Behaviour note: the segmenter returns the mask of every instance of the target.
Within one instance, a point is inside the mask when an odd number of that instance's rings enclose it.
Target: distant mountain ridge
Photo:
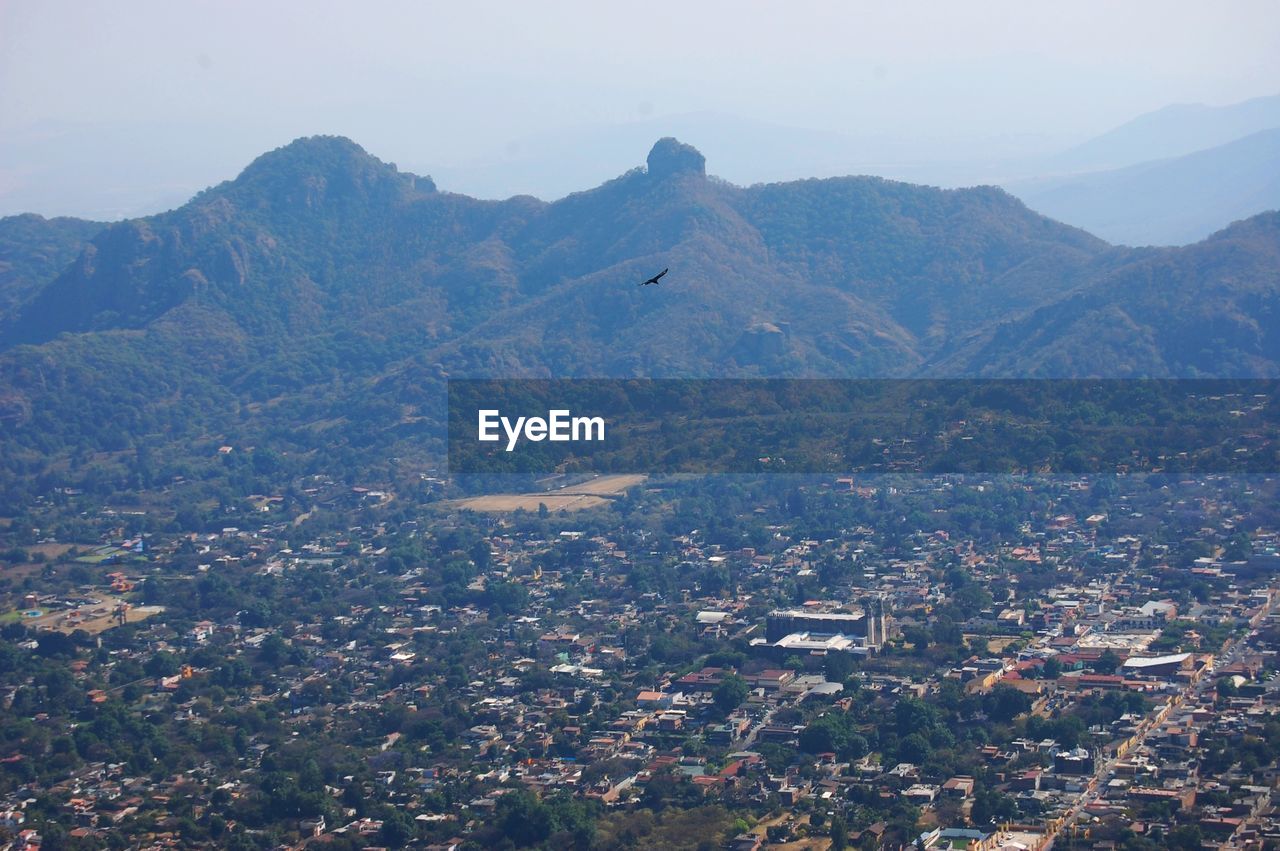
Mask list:
[[[1272,95],[1223,106],[1212,106],[1201,104],[1175,104],[1137,117],[1109,131],[1050,158],[1049,166],[1058,173],[1108,170],[1177,157],[1223,145],[1262,131],[1280,127],[1280,95]]]
[[[1067,221],[1114,242],[1131,245],[1183,245],[1199,241],[1230,223],[1265,210],[1280,209],[1280,126],[1248,135],[1219,146],[1173,158],[1142,163],[1118,170],[1089,173],[1066,178],[1012,184],[1006,187],[1034,209],[1063,221]]]
[[[43,283],[0,319],[0,461],[11,485],[78,451],[117,451],[147,443],[176,453],[196,439],[263,442],[282,451],[388,457],[392,451],[438,452],[444,383],[448,376],[543,376],[1280,375],[1276,341],[1280,231],[1275,215],[1254,218],[1186,250],[1128,250],[1038,215],[998,188],[942,190],[871,178],[808,180],[742,188],[708,177],[701,153],[670,138],[658,141],[644,167],[551,204],[527,197],[485,202],[438,190],[432,180],[399,171],[342,137],[312,137],[261,156],[239,175],[170,212],[106,226],[54,279]],[[661,287],[637,288],[635,283],[669,266]]]
[[[1002,376],[1018,373],[1058,377],[1092,376],[1277,377],[1280,348],[1280,212],[1267,212],[1233,225],[1197,244],[1171,249],[1149,249],[1133,252],[1129,259],[1061,299],[1012,319],[1002,320],[937,365],[942,372]]]

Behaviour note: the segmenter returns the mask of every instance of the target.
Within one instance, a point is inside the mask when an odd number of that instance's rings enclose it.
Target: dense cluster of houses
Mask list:
[[[489,528],[490,561],[472,585],[507,581],[524,586],[529,604],[500,628],[475,629],[488,646],[490,669],[446,690],[473,717],[451,759],[434,758],[394,733],[379,744],[376,796],[431,824],[445,821],[462,838],[520,784],[541,794],[562,790],[613,807],[637,806],[655,778],[681,778],[709,797],[789,811],[839,810],[852,791],[909,800],[935,825],[914,840],[919,847],[1038,848],[1068,833],[1084,848],[1091,825],[1118,818],[1139,834],[1172,814],[1228,847],[1257,848],[1280,837],[1270,792],[1280,768],[1232,763],[1212,774],[1200,770],[1205,744],[1261,737],[1280,712],[1280,690],[1264,677],[1279,666],[1266,636],[1280,623],[1274,579],[1280,572],[1280,534],[1251,529],[1252,550],[1242,562],[1213,553],[1188,568],[1169,565],[1167,547],[1130,534],[1111,535],[1104,515],[1028,518],[1016,544],[987,547],[945,532],[920,530],[890,553],[874,528],[852,526],[830,540],[794,539],[778,524],[768,547],[732,549],[709,545],[693,529],[673,537],[672,570],[733,569],[733,587],[684,589],[676,598],[630,588],[624,578],[642,553],[628,551],[622,532],[584,535],[567,515],[550,536],[499,521]],[[953,685],[974,696],[1012,687],[1030,698],[1031,714],[1051,720],[1110,693],[1141,695],[1143,709],[1087,731],[1090,746],[1029,739],[990,742],[978,754],[993,788],[1017,801],[1021,819],[998,830],[969,821],[979,784],[969,775],[937,776],[912,763],[885,764],[875,752],[853,760],[800,753],[791,767],[770,766],[757,748],[768,742],[795,747],[804,729],[790,710],[844,711],[850,681],[881,695],[926,699]],[[298,727],[363,718],[394,703],[415,712],[446,691],[440,679],[403,678],[386,690],[388,670],[415,670],[422,638],[492,625],[483,605],[434,603],[417,570],[395,577],[394,598],[382,602],[385,641],[375,645],[336,642],[325,623],[293,619],[289,628],[205,620],[175,631],[162,614],[138,626],[136,659],[213,644],[226,654],[252,654],[273,637],[306,650],[310,665],[283,671],[270,699],[289,694],[289,724]],[[39,847],[39,836],[25,826],[25,808],[39,795],[61,800],[69,832],[102,837],[127,816],[149,811],[162,826],[166,800],[179,794],[207,803],[216,789],[234,797],[253,776],[267,745],[256,746],[237,773],[215,772],[211,764],[160,782],[113,764],[89,763],[47,789],[28,787],[0,803],[0,825],[13,849]],[[385,554],[376,541],[460,520],[445,515],[397,529],[355,527],[289,547],[289,523],[150,541],[146,566],[111,576],[142,587],[180,547],[198,554],[202,574],[240,568],[266,575],[323,569]],[[976,584],[1008,589],[957,625],[972,644],[986,646],[954,666],[921,676],[903,636],[933,627],[954,588],[937,581],[940,565],[960,566]],[[636,637],[678,631],[712,647],[740,646],[746,662],[682,665],[641,677]],[[854,589],[842,597],[779,605],[775,589],[818,572],[824,560],[854,565]],[[189,704],[177,702],[184,680],[206,673],[188,667],[150,682],[142,704],[202,723]],[[373,835],[381,826],[343,807],[344,820],[300,819],[298,843],[344,834]],[[1204,591],[1174,599],[1157,580],[1169,570],[1189,570]],[[581,562],[551,570],[539,556],[585,539]],[[1052,569],[1064,579],[1023,590],[1016,566]],[[341,675],[356,683],[340,704],[325,697],[324,682]],[[727,708],[716,701],[728,679],[744,683],[746,696]],[[825,659],[849,656],[851,676],[829,679]],[[875,844],[884,824],[850,824],[859,840]],[[427,800],[446,789],[462,802],[441,814]],[[339,625],[367,617],[369,608],[355,606],[336,617]],[[355,504],[386,499],[381,490],[357,489]],[[762,829],[734,839],[737,848],[765,842]],[[591,592],[562,603],[571,570],[575,587]],[[550,677],[530,688],[532,670]]]

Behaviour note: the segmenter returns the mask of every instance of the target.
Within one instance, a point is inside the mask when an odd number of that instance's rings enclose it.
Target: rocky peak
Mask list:
[[[647,166],[649,177],[662,180],[672,176],[683,174],[693,174],[705,178],[705,157],[693,146],[682,143],[671,137],[665,137],[656,142],[647,157]]]
[[[436,188],[430,178],[399,172],[393,164],[385,163],[369,154],[359,145],[344,137],[330,136],[315,136],[298,139],[287,145],[259,157],[251,163],[233,183],[236,188],[260,194],[265,200],[317,207],[329,200],[345,197],[389,197],[434,192]]]

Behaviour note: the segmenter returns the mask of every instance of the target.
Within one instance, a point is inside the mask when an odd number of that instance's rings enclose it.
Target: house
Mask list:
[[[937,828],[933,830],[922,834],[916,840],[915,847],[919,849],[957,849],[962,848],[971,851],[983,851],[990,847],[989,839],[993,836],[976,829],[960,828]]]
[[[1161,656],[1149,657],[1130,657],[1123,662],[1121,670],[1124,674],[1163,679],[1170,679],[1180,672],[1189,668],[1192,663],[1192,655],[1188,653],[1180,653]]]
[[[704,667],[699,671],[689,673],[679,678],[676,682],[683,690],[690,692],[711,692],[724,681],[725,677],[734,672],[732,670],[714,667]]]
[[[759,851],[763,846],[764,837],[755,834],[743,833],[732,838],[727,845],[727,851]]]
[[[919,806],[931,803],[937,798],[940,790],[938,786],[930,784],[914,784],[906,789],[902,794],[903,798]]]
[[[1087,749],[1077,747],[1068,751],[1060,751],[1054,754],[1054,768],[1058,774],[1084,775],[1092,773],[1094,769],[1094,759]]]

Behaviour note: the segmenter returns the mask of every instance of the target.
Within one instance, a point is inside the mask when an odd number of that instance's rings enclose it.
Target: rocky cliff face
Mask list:
[[[670,137],[666,137],[659,140],[652,148],[647,158],[647,168],[650,178],[661,180],[677,175],[688,174],[705,177],[705,157],[695,148]]]
[[[745,329],[735,345],[733,355],[739,363],[769,366],[786,354],[790,327],[785,323],[781,326],[772,322],[756,322]]]

